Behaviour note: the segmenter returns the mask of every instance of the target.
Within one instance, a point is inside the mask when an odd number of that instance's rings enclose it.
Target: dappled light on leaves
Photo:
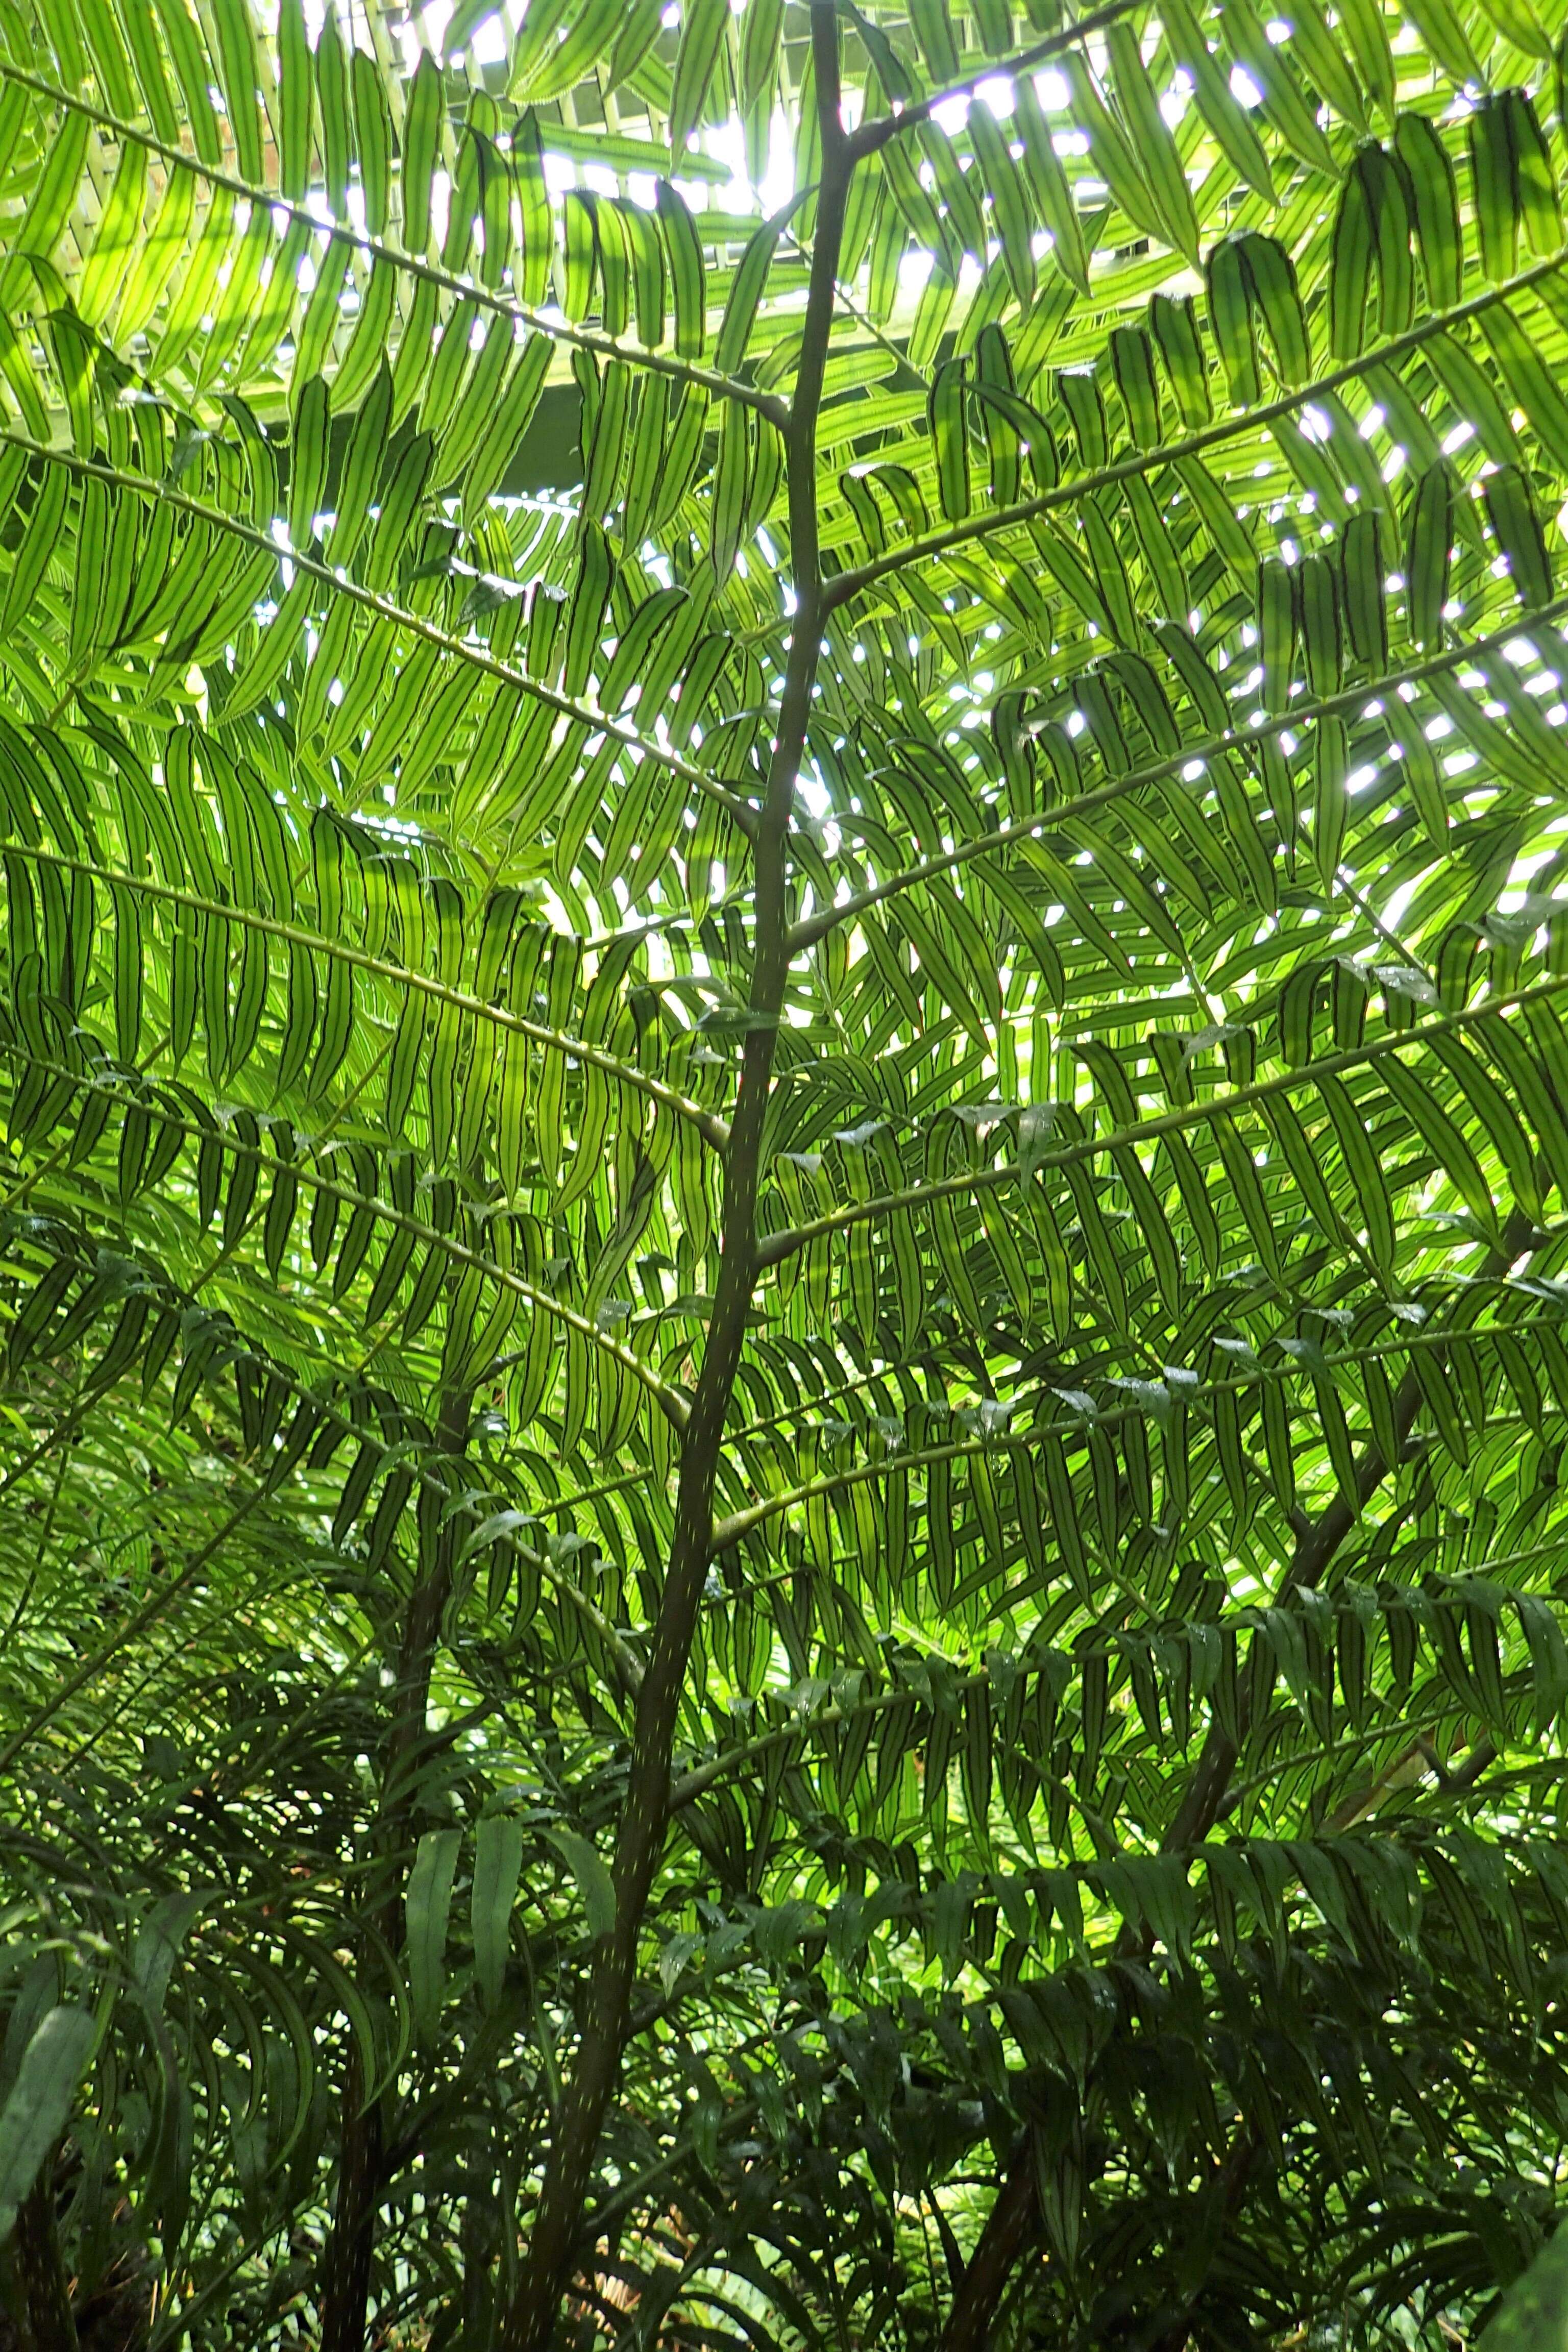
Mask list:
[[[1548,0],[1300,0],[855,5],[848,0],[438,1],[18,0],[0,24],[0,2231],[20,2343],[542,2352],[549,2347],[1434,2347],[1469,2339],[1550,2227],[1563,2138],[1562,1417],[1568,1407],[1568,302],[1563,21]]]

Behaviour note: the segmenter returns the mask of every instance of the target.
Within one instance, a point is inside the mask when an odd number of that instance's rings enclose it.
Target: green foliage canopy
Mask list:
[[[1562,0],[1110,2],[1072,24],[1053,2],[554,1],[323,13],[295,0],[7,0],[0,20],[0,856],[5,866],[0,1864],[6,1909],[0,2190],[18,2326],[55,2352],[95,2295],[117,2295],[155,2344],[458,2347],[780,2345],[1435,2345],[1483,2312],[1550,2221],[1563,2123],[1559,1470],[1568,1396],[1568,705]]]

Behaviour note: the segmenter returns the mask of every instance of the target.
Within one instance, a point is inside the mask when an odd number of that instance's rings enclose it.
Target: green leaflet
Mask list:
[[[77,2088],[98,2037],[91,2013],[73,2005],[63,2004],[47,2010],[27,2040],[0,2115],[0,2236],[9,2236],[20,2206],[67,2121]]]
[[[12,569],[4,608],[0,613],[0,629],[8,633],[31,604],[60,538],[68,504],[69,480],[63,468],[50,467],[44,470]]]
[[[363,50],[354,49],[351,76],[355,132],[361,181],[364,194],[366,225],[373,236],[384,236],[388,223],[393,135],[390,111],[381,77],[372,58]]]
[[[521,1873],[523,1849],[523,1825],[512,1816],[500,1814],[483,1815],[476,1829],[471,1913],[476,1979],[488,2004],[493,2006],[500,2000],[510,1939],[510,1917]]]
[[[1214,246],[1206,262],[1209,318],[1233,404],[1254,405],[1262,398],[1253,319],[1251,288],[1241,248],[1237,241],[1226,239]]]
[[[567,695],[580,696],[584,690],[598,648],[600,631],[614,579],[614,565],[604,533],[595,523],[585,522],[581,538],[577,578],[568,613],[561,689]]]
[[[1362,68],[1362,52],[1368,51],[1375,72],[1382,75],[1377,27],[1360,23],[1352,27],[1348,14],[1333,27],[1316,0],[1310,0],[1292,20],[1292,50],[1309,80],[1363,137],[1368,129],[1362,83],[1373,78]]]
[[[534,414],[543,385],[550,355],[548,340],[540,334],[526,337],[490,421],[468,463],[463,491],[466,513],[477,513],[501,482]]]
[[[1195,266],[1198,257],[1198,223],[1192,195],[1173,139],[1161,110],[1129,18],[1120,16],[1108,27],[1107,41],[1112,85],[1132,142],[1132,153],[1143,174],[1168,240]]]
[[[978,100],[971,104],[968,118],[969,134],[978,166],[984,176],[1008,278],[1018,304],[1026,310],[1035,298],[1037,277],[1032,244],[1032,224],[1023,184],[1000,128],[988,106]]]
[[[610,1934],[616,1919],[616,1897],[609,1871],[593,1846],[578,1833],[560,1827],[548,1827],[542,1834],[556,1847],[574,1881],[586,1915],[589,1935],[595,1939]]]
[[[1317,1083],[1330,1115],[1331,1123],[1363,1215],[1373,1260],[1384,1271],[1392,1270],[1394,1249],[1394,1229],[1393,1211],[1373,1144],[1340,1080],[1321,1077]]]
[[[312,64],[301,0],[280,0],[278,32],[279,121],[279,184],[284,194],[295,202],[302,201],[308,191],[313,122],[313,85]]]
[[[679,160],[702,112],[730,16],[726,0],[684,0],[669,120],[669,136],[672,158]]]
[[[1167,192],[1151,190],[1126,131],[1110,112],[1089,66],[1076,53],[1069,51],[1063,64],[1072,92],[1075,113],[1084,125],[1092,155],[1114,198],[1131,221],[1144,231],[1180,249],[1189,231],[1185,215],[1173,221],[1168,218],[1163,200]]]
[[[967,425],[964,392],[965,362],[955,359],[945,362],[937,371],[930,397],[930,427],[933,443],[942,511],[951,520],[960,520],[970,511],[970,492]]]
[[[1552,575],[1545,539],[1526,478],[1518,467],[1509,467],[1488,477],[1483,489],[1489,522],[1522,603],[1538,607],[1552,601]]]
[[[262,127],[258,98],[258,58],[254,24],[244,0],[212,0],[212,19],[216,34],[216,50],[230,128],[237,148],[240,173],[252,187],[262,184]]]
[[[179,88],[198,156],[204,163],[220,164],[222,149],[217,119],[211,99],[212,80],[200,37],[184,0],[153,0]],[[233,27],[231,34],[234,67],[243,72],[247,47],[243,27]],[[240,87],[237,95],[243,111],[247,103],[254,121],[254,101],[250,90]],[[253,176],[253,184],[259,183],[259,169]]]
[[[329,463],[331,421],[328,388],[322,377],[315,376],[306,383],[297,401],[290,453],[288,515],[290,542],[298,551],[309,549],[315,536],[315,517],[323,501]]]
[[[1025,148],[1021,166],[1037,214],[1052,239],[1051,257],[1067,282],[1080,292],[1088,292],[1088,253],[1079,213],[1032,82],[1026,79],[1015,86],[1016,117]]]
[[[91,253],[84,268],[78,290],[78,309],[88,324],[99,324],[109,315],[131,269],[137,247],[147,180],[146,151],[128,143],[123,149],[93,238]]]
[[[1263,25],[1249,0],[1222,0],[1220,21],[1226,44],[1263,95],[1263,111],[1293,152],[1308,168],[1333,177],[1335,170],[1334,157],[1283,51],[1269,42]]]
[[[1452,527],[1451,478],[1447,467],[1439,464],[1423,477],[1411,505],[1406,558],[1408,629],[1415,645],[1433,649],[1441,642],[1441,616],[1447,599]]]
[[[1247,112],[1233,95],[1227,78],[1208,46],[1189,0],[1169,0],[1162,19],[1176,60],[1194,79],[1197,104],[1205,120],[1237,173],[1271,206],[1276,200],[1272,174],[1268,157]]]
[[[674,343],[678,357],[695,360],[702,357],[706,337],[706,303],[704,261],[691,214],[670,183],[660,180],[656,190],[658,218],[663,228],[674,314]]]
[[[946,0],[915,0],[910,10],[910,21],[919,45],[921,55],[934,85],[939,88],[959,79],[960,59]]]
[[[403,210],[402,237],[406,251],[423,256],[429,242],[431,175],[437,163],[441,116],[441,89],[439,69],[427,51],[420,57],[408,90],[404,122],[400,184]]]
[[[775,217],[755,231],[746,246],[733,279],[715,349],[714,366],[721,373],[731,374],[737,373],[747,348],[784,223]]]
[[[443,1962],[455,1870],[461,1837],[457,1829],[426,1832],[418,1842],[405,1899],[406,1958],[410,1997],[416,2031],[426,2037],[434,2029],[443,1995]]]
[[[1411,19],[1445,71],[1456,83],[1479,82],[1484,75],[1458,10],[1447,0],[1418,0],[1417,7],[1412,11]]]
[[[625,25],[625,11],[609,6],[608,0],[595,0],[595,4],[581,7],[560,44],[526,75],[528,96],[534,103],[548,100],[573,89],[605,54]],[[521,66],[525,44],[520,42],[519,61]],[[514,67],[514,88],[521,77]]]

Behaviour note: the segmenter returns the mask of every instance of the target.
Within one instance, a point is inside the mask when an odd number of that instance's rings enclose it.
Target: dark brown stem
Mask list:
[[[345,2052],[342,2095],[339,2168],[332,2226],[324,2256],[320,2352],[364,2352],[377,2210],[385,2183],[386,2120],[381,2098],[365,2103],[366,2087],[357,2045],[350,2036]],[[453,1535],[450,1522],[438,1534],[429,1571],[416,1587],[404,1629],[385,1755],[378,1834],[392,1856],[405,1853],[414,1831],[414,1763],[426,1727],[430,1679],[453,1567]],[[375,1925],[390,1950],[401,1949],[404,1924],[401,1861],[389,1860],[375,1907]],[[470,1398],[451,1393],[444,1400],[437,1442],[443,1454],[458,1455],[466,1444]]]
[[[18,2299],[31,2341],[28,2352],[77,2352],[78,2340],[58,2241],[51,2164],[47,2162],[37,2183],[17,2211],[13,2263]]]
[[[837,16],[833,0],[812,0],[811,29],[823,161],[802,349],[786,436],[792,572],[796,604],[770,771],[754,836],[754,953],[749,1009],[758,1019],[747,1034],[725,1162],[723,1234],[714,1301],[689,1419],[684,1432],[668,1567],[634,1720],[627,1792],[617,1829],[614,1870],[616,1921],[595,1948],[574,2065],[555,2124],[533,2231],[500,2336],[500,2352],[542,2352],[551,2344],[580,2230],[603,2118],[614,2091],[626,2042],[638,1938],[668,1819],[670,1764],[679,1703],[711,1550],[714,1486],[725,1423],[756,1279],[756,1199],[776,1027],[788,973],[788,832],[820,650],[822,598],[816,472],[816,428],[832,321],[840,238],[854,158],[847,153],[840,120]]]
[[[1013,2269],[1038,2230],[1039,2211],[1033,2155],[1026,2137],[1015,2154],[970,2261],[952,2308],[942,2337],[942,2352],[981,2352],[990,2342],[997,2309]]]
[[[331,2232],[326,2251],[321,2313],[321,2352],[363,2352],[374,2238],[374,2221],[383,2182],[384,2126],[380,2100],[363,2106],[365,2087],[358,2045],[350,2036],[344,2060],[338,2177]]]

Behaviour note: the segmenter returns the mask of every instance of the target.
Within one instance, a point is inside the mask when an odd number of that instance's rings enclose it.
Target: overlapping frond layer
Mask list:
[[[1568,1410],[1568,300],[1563,10],[1552,0],[1294,0],[892,6],[774,0],[256,8],[249,0],[26,0],[0,19],[0,860],[4,860],[0,1823],[7,1918],[0,2207],[39,2352],[70,2280],[159,2344],[545,2346],[563,2287],[583,2344],[1207,2345],[1453,2342],[1541,2235],[1561,2167],[1563,1416]]]

